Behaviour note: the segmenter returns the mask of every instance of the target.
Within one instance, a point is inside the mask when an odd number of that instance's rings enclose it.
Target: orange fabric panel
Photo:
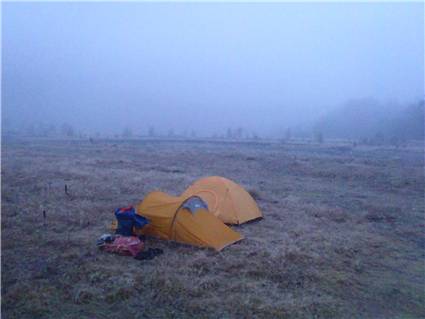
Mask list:
[[[244,238],[240,233],[234,231],[213,215],[208,211],[204,209],[199,209],[193,215],[188,209],[180,209],[176,217],[173,228],[173,237],[172,239],[178,242],[191,244],[196,246],[207,247],[211,247],[218,251],[222,250],[223,248]]]
[[[145,217],[149,220],[149,224],[140,230],[136,230],[137,233],[155,237],[167,240],[174,240],[178,242],[204,247],[211,247],[218,251],[231,244],[242,239],[242,235],[225,225],[222,221],[207,210],[202,208],[193,213],[184,208],[180,208],[186,198],[182,196],[180,197],[174,197],[161,192],[154,192],[147,195],[137,208],[137,213]]]
[[[237,184],[232,182],[228,184],[229,192],[231,194],[232,202],[235,210],[238,217],[239,224],[243,223],[247,221],[262,217],[262,214],[258,206],[255,201],[252,197],[247,191]]]
[[[182,196],[186,197],[197,196],[201,197],[206,203],[207,201],[209,211],[219,218],[225,223],[234,224],[238,224],[238,219],[233,209],[228,200],[228,189],[221,179],[222,178],[213,176],[199,180],[193,184],[184,192]]]
[[[150,223],[137,233],[169,240],[171,235],[171,228],[174,216],[182,201],[182,198],[171,196],[162,192],[153,192],[148,194],[142,202],[138,205],[137,214],[141,215],[147,218]]]
[[[232,181],[222,177],[212,176],[198,180],[187,189],[182,195],[182,197],[187,198],[191,196],[198,196],[207,202],[209,211],[219,218],[225,223],[232,224],[240,224],[250,220],[262,217],[262,214],[253,198],[251,196],[244,188]]]
[[[172,196],[163,192],[155,191],[150,193],[149,193],[139,205],[137,211],[140,212],[144,212],[148,215],[150,210],[155,210],[156,212],[155,215],[159,215],[157,214],[160,213],[165,217],[170,215],[174,215],[174,212],[172,212],[168,209],[158,212],[155,208],[161,208],[166,206],[171,208],[172,207],[178,207],[181,203],[183,199],[180,197]]]

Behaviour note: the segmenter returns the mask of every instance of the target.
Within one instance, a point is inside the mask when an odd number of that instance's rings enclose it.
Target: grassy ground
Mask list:
[[[409,147],[402,149],[328,144],[230,143],[151,141],[7,141],[2,146],[2,318],[356,318],[425,318],[424,209],[424,148]],[[114,208],[138,203],[149,191],[160,190],[177,195],[198,178],[210,175],[221,175],[240,183],[254,195],[265,216],[263,220],[236,227],[246,239],[219,252],[151,239],[147,241],[147,247],[160,247],[165,253],[149,262],[98,252],[94,242],[103,233],[108,232]],[[48,214],[45,225],[42,214],[43,209]],[[65,183],[71,196],[64,194]]]

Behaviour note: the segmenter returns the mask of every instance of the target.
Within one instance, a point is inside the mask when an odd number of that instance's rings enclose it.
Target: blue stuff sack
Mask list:
[[[115,209],[115,214],[118,224],[118,226],[116,230],[116,234],[119,234],[123,236],[133,236],[133,227],[141,229],[147,224],[148,224],[148,220],[144,217],[136,214],[134,207],[130,206],[129,207],[119,208]]]

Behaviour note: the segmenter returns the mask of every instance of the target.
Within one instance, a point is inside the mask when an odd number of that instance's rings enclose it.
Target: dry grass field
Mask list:
[[[136,140],[127,141],[29,140],[2,140],[2,188],[1,192],[2,224],[1,246],[2,250],[2,318],[331,318],[425,318],[424,146],[393,147],[353,146],[346,144],[287,144],[270,141],[253,142]],[[149,191],[160,190],[177,195],[198,178],[209,175],[221,175],[240,183],[253,194],[264,214],[265,219],[236,227],[245,236],[244,240],[220,252],[152,239],[147,239],[147,247],[163,248],[164,254],[148,262],[98,251],[95,244],[98,237],[109,230],[115,208],[138,203]],[[69,196],[63,190],[68,184]],[[43,220],[43,209],[47,218]]]

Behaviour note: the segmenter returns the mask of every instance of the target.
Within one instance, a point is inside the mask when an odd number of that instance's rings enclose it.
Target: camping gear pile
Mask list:
[[[119,208],[115,210],[115,216],[117,221],[117,225],[116,234],[119,234],[123,236],[130,236],[134,235],[133,229],[141,229],[148,224],[148,220],[144,217],[140,215],[136,214],[135,210],[133,206],[123,208]]]
[[[142,216],[138,215],[133,206],[128,206],[130,207],[119,208],[115,210],[115,216],[117,221],[117,225],[115,235],[105,234],[101,236],[97,242],[97,246],[101,249],[107,252],[123,255],[129,255],[134,257],[137,259],[151,259],[157,255],[150,254],[148,258],[142,258],[146,255],[143,254],[144,246],[143,236],[136,236],[134,233],[134,229],[141,229],[148,224],[148,220]]]
[[[103,234],[97,242],[97,246],[101,249],[107,252],[114,253],[122,255],[129,255],[135,257],[139,255],[143,251],[144,247],[144,242],[135,236],[122,236],[118,235],[116,236],[108,234]]]
[[[239,185],[228,179],[216,176],[201,179],[195,182],[181,196],[172,196],[159,191],[150,192],[139,204],[136,211],[132,206],[115,210],[116,221],[111,224],[118,237],[110,242],[105,241],[103,249],[107,251],[131,255],[138,259],[151,259],[163,252],[159,249],[151,249],[143,251],[144,244],[139,245],[135,239],[141,240],[136,236],[150,236],[165,240],[169,240],[201,247],[209,247],[219,251],[226,247],[243,239],[242,235],[225,224],[238,225],[255,219],[262,218],[262,214],[254,200],[248,192]]]

